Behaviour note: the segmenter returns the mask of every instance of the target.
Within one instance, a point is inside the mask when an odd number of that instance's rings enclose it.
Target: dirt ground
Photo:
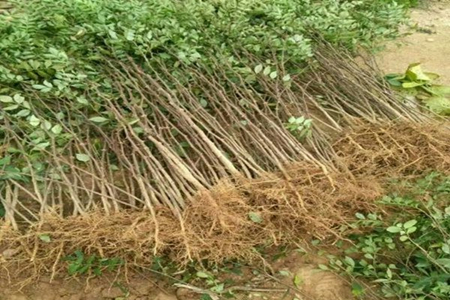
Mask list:
[[[174,287],[163,280],[148,272],[128,274],[128,279],[111,276],[90,279],[86,286],[86,278],[57,278],[51,281],[47,278],[41,278],[38,282],[34,282],[20,291],[6,279],[7,275],[0,272],[0,300],[95,300],[100,299],[161,300],[188,300],[201,299],[201,295],[194,286],[186,287]],[[273,300],[277,299],[320,300],[324,299],[345,300],[353,299],[349,283],[344,279],[332,273],[318,270],[317,264],[323,262],[323,258],[316,255],[294,252],[276,261],[272,266],[275,274],[285,274],[274,276],[266,274],[247,268],[242,269],[243,275],[233,278],[237,299],[258,299]],[[377,54],[377,61],[384,73],[403,72],[409,64],[422,61],[424,70],[441,74],[441,83],[450,84],[450,1],[431,3],[422,8],[413,10],[412,15],[413,22],[419,24],[415,30],[408,29],[411,34],[394,41],[387,42],[385,50]],[[293,279],[297,278],[295,285]]]
[[[450,54],[450,1],[446,0],[444,1],[424,1],[420,8],[413,10],[411,14],[412,23],[418,25],[413,28],[405,28],[405,31],[408,35],[397,40],[387,42],[384,50],[376,55],[377,61],[382,71],[386,73],[403,73],[410,63],[421,63],[424,70],[430,72],[441,74],[440,83],[450,85],[450,64],[449,60]]]
[[[221,283],[232,280],[233,284],[224,286],[233,290],[237,300],[257,299],[266,300],[277,300],[281,299],[290,300],[320,300],[324,299],[347,300],[353,299],[350,286],[343,278],[330,272],[322,271],[317,268],[318,263],[325,263],[326,259],[316,254],[309,254],[295,250],[271,263],[272,275],[262,269],[244,266],[239,269],[241,274],[224,274],[216,276]],[[193,300],[202,299],[200,291],[196,290],[203,284],[181,287],[171,285],[164,279],[148,272],[132,272],[128,278],[104,275],[98,278],[89,279],[85,277],[73,278],[57,278],[50,282],[50,278],[43,277],[39,281],[28,285],[20,291],[5,280],[0,280],[0,300],[96,300],[100,299],[131,300]],[[211,297],[214,300],[223,299]]]

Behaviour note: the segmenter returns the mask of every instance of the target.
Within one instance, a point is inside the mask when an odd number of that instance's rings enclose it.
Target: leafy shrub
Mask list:
[[[221,0],[189,0],[183,1],[159,0],[34,0],[25,1],[13,0],[14,10],[0,15],[0,119],[5,125],[0,128],[0,138],[6,141],[4,160],[1,165],[0,186],[7,180],[27,184],[32,176],[41,183],[48,179],[59,180],[53,171],[48,169],[49,157],[70,157],[76,163],[88,163],[95,158],[86,153],[96,151],[101,155],[102,142],[95,129],[102,128],[102,134],[108,135],[123,126],[116,121],[107,101],[122,105],[120,113],[126,115],[128,123],[136,122],[137,118],[125,105],[113,83],[123,80],[124,85],[132,86],[132,79],[120,77],[112,61],[135,62],[149,73],[162,69],[169,70],[172,81],[167,80],[169,89],[175,79],[193,85],[185,66],[196,66],[208,72],[216,72],[215,67],[221,63],[233,65],[230,79],[241,76],[247,78],[250,84],[255,76],[253,61],[267,65],[271,78],[276,78],[279,70],[288,75],[299,74],[313,54],[317,35],[323,36],[327,41],[354,49],[360,44],[368,45],[377,39],[396,35],[397,25],[405,19],[405,9],[394,1],[363,1],[259,0],[229,1]],[[68,165],[58,160],[58,172],[68,170]],[[76,150],[68,146],[74,139],[80,146]],[[152,115],[152,109],[146,109],[144,114]],[[227,80],[220,83],[226,87],[231,83]],[[86,139],[92,151],[86,150]],[[32,187],[42,189],[35,181]]]
[[[450,178],[434,173],[409,185],[410,193],[385,197],[380,204],[393,211],[392,217],[386,218],[379,214],[358,214],[359,221],[354,224],[355,228],[363,229],[364,233],[350,236],[356,245],[345,251],[348,256],[342,259],[331,257],[332,267],[339,269],[343,269],[349,274],[357,278],[369,279],[381,285],[380,293],[384,297],[413,300],[449,299],[450,295],[450,207],[448,201],[450,190]]]

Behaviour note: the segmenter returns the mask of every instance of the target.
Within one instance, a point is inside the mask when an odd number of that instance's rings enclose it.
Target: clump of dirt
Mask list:
[[[420,126],[408,123],[394,123],[381,126],[363,126],[340,139],[333,146],[339,157],[339,162],[342,167],[348,169],[353,174],[358,176],[363,175],[394,178],[424,174],[428,171],[439,171],[447,174],[450,169],[450,132],[446,124],[432,124]]]

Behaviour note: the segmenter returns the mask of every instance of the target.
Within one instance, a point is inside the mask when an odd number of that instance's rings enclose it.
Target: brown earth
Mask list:
[[[423,1],[422,7],[412,10],[411,16],[413,28],[405,28],[406,36],[396,40],[387,42],[384,50],[376,55],[377,62],[384,73],[403,73],[410,63],[422,63],[422,66],[425,71],[441,74],[440,80],[442,84],[450,84],[450,1]]]

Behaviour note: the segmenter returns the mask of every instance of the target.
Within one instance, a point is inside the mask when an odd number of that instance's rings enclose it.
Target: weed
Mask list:
[[[78,250],[72,255],[67,256],[64,260],[68,262],[68,267],[67,271],[69,275],[77,276],[75,275],[93,274],[96,276],[101,276],[104,271],[113,271],[124,263],[120,258],[100,258],[95,255],[86,256],[82,251]]]
[[[413,96],[422,102],[429,109],[437,114],[446,115],[450,115],[450,86],[437,85],[433,82],[440,76],[438,74],[426,72],[423,72],[419,63],[415,63],[410,65],[404,74],[389,74],[385,76],[385,79],[395,88],[405,94]]]
[[[409,193],[384,197],[380,204],[391,211],[388,217],[378,214],[357,214],[358,221],[352,225],[355,229],[362,230],[364,234],[353,234],[349,237],[355,242],[354,246],[346,250],[346,257],[330,257],[331,265],[334,269],[343,270],[348,274],[357,279],[368,279],[381,285],[379,293],[384,297],[394,297],[407,300],[415,300],[448,299],[450,295],[450,207],[448,201],[450,190],[450,177],[433,173],[423,179],[410,183],[402,183],[409,188]],[[364,291],[359,284],[355,283],[354,293],[363,296]]]

